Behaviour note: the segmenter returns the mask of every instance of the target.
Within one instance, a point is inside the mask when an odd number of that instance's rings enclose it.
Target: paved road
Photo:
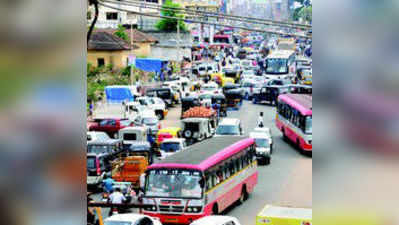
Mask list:
[[[237,217],[243,225],[255,225],[255,218],[257,213],[267,204],[273,204],[294,206],[307,207],[312,207],[312,158],[307,156],[302,155],[290,144],[283,141],[281,133],[275,126],[275,108],[267,105],[255,105],[248,101],[244,101],[243,105],[239,111],[232,111],[228,112],[228,117],[239,118],[242,122],[245,134],[247,134],[255,128],[259,112],[263,111],[265,126],[271,127],[274,144],[274,149],[271,164],[267,166],[259,166],[259,181],[254,192],[244,205],[230,208],[225,213],[225,214]],[[170,110],[167,120],[162,121],[162,126],[179,126],[180,108],[175,107]]]
[[[274,125],[275,119],[275,108],[267,105],[254,105],[246,100],[239,111],[229,111],[227,116],[241,119],[245,134],[248,134],[256,125],[256,121],[260,111],[264,111],[264,118],[265,126],[271,127],[274,144],[274,149],[271,164],[267,166],[259,166],[259,181],[254,192],[244,204],[227,210],[225,214],[237,217],[243,225],[255,225],[255,218],[257,213],[267,204],[287,205],[305,207],[312,207],[312,158],[310,157],[301,155],[293,146],[283,141],[281,133]],[[162,123],[162,127],[173,126],[180,126],[180,107],[170,108],[168,116]]]

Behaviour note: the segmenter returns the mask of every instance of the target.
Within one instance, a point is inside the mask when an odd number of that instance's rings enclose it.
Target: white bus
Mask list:
[[[266,58],[266,78],[269,79],[290,79],[295,77],[296,75],[296,67],[295,60],[296,56],[295,51],[289,50],[276,50],[269,54]]]

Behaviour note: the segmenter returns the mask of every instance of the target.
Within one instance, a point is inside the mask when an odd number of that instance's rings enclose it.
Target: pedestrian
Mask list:
[[[263,112],[260,112],[260,114],[257,121],[257,127],[263,128],[264,127],[263,116]]]
[[[113,190],[113,185],[115,181],[110,177],[107,175],[105,175],[103,182],[104,191],[108,192],[106,193],[111,193]]]
[[[92,117],[93,115],[94,105],[92,100],[90,100],[89,107],[89,116]]]
[[[125,202],[126,200],[125,196],[121,193],[121,190],[118,186],[113,193],[109,196],[110,202],[113,204],[121,204]],[[112,206],[110,212],[110,214],[111,216],[115,208],[115,206]],[[120,210],[118,206],[116,206],[118,213],[120,213]]]

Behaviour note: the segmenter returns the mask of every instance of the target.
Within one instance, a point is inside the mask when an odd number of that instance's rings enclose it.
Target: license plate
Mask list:
[[[179,221],[175,218],[169,218],[164,220],[166,221],[164,222],[175,222]]]

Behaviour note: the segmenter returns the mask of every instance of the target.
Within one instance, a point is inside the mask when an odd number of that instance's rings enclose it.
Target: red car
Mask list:
[[[133,121],[131,121],[127,119],[96,119],[95,121],[90,124],[88,130],[91,131],[101,131],[106,132],[109,136],[114,138],[118,138],[118,131],[126,127],[133,127],[134,125]]]

